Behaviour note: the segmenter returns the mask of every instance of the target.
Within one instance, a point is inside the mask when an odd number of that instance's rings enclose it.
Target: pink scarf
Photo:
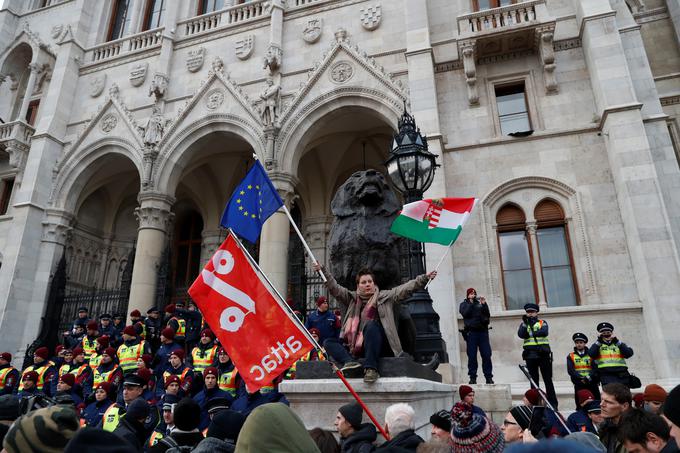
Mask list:
[[[348,313],[347,318],[343,326],[342,332],[340,337],[346,341],[349,347],[350,353],[356,357],[362,354],[363,348],[363,329],[367,322],[377,319],[377,297],[380,289],[375,285],[373,293],[365,293],[361,290],[357,288],[357,297],[352,312]]]

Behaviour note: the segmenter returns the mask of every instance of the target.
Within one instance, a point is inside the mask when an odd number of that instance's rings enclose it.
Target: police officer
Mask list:
[[[8,352],[4,352],[0,354],[0,396],[3,395],[13,394],[20,382],[20,374],[18,370],[11,365],[12,355]]]
[[[137,361],[139,357],[149,352],[148,347],[145,341],[140,339],[138,332],[134,326],[126,326],[123,332],[123,344],[119,346],[117,353],[119,363],[124,375],[128,375],[137,371]]]
[[[112,318],[110,314],[106,313],[99,317],[100,321],[98,330],[100,335],[109,337],[109,339],[114,339],[117,333],[115,328],[112,323]]]
[[[603,387],[610,383],[620,383],[629,386],[629,375],[626,359],[632,357],[634,353],[633,349],[629,347],[614,336],[614,326],[608,322],[602,322],[597,325],[597,330],[599,334],[597,341],[589,348],[589,355],[596,365],[598,374]]]
[[[145,382],[141,377],[135,374],[130,375],[125,377],[123,384],[123,404],[116,403],[110,406],[105,412],[101,423],[98,427],[110,432],[113,432],[118,425],[121,417],[125,414],[127,408],[131,402],[140,397],[141,397],[144,391]]]
[[[539,306],[534,303],[528,303],[523,307],[526,313],[523,318],[518,330],[518,336],[524,340],[523,345],[523,352],[522,356],[525,362],[530,375],[535,384],[538,385],[539,377],[539,369],[544,381],[546,391],[546,396],[555,409],[557,409],[558,403],[552,379],[552,355],[548,339],[549,329],[547,322],[543,320],[538,319]]]
[[[567,355],[566,361],[567,363],[567,371],[574,386],[574,396],[576,404],[576,410],[580,409],[578,394],[579,390],[588,390],[594,395],[594,399],[600,400],[600,395],[596,370],[588,353],[587,343],[588,339],[586,335],[580,332],[573,334],[572,339],[575,345],[573,352]]]
[[[96,355],[97,351],[97,344],[98,330],[99,324],[95,321],[90,321],[87,325],[87,333],[82,339],[80,346],[83,350],[85,354],[85,360],[88,361],[92,355]]]
[[[57,373],[54,363],[48,360],[49,354],[49,350],[45,347],[40,347],[34,351],[34,364],[25,369],[22,374],[22,381],[19,386],[19,391],[23,390],[24,386],[23,378],[30,372],[33,371],[37,374],[37,379],[35,382],[35,387],[38,392],[42,392],[48,396],[52,396],[52,390],[51,386],[53,378]]]
[[[463,332],[467,347],[469,384],[476,384],[478,368],[477,351],[479,350],[482,360],[482,368],[487,384],[493,384],[493,373],[491,357],[492,353],[489,337],[489,333],[490,313],[488,305],[484,297],[478,298],[475,288],[469,288],[466,293],[466,299],[462,301],[459,307],[459,311],[463,318],[464,324],[464,328]]]
[[[146,339],[149,344],[151,352],[151,355],[154,355],[160,346],[161,342],[160,337],[163,326],[160,316],[159,308],[153,307],[147,311],[147,317],[144,321],[146,332]]]
[[[172,328],[175,332],[174,341],[181,346],[180,347],[184,348],[185,344],[186,334],[186,321],[183,317],[179,316],[176,312],[176,304],[170,304],[165,307],[164,311],[170,316],[167,322],[167,327]]]

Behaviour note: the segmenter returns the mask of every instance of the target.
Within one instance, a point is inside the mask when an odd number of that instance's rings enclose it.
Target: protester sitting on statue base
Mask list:
[[[347,307],[342,323],[340,339],[330,338],[324,342],[324,347],[334,361],[339,362],[344,372],[363,367],[355,359],[364,356],[364,381],[368,383],[375,382],[379,377],[377,367],[379,358],[383,351],[388,355],[400,356],[403,352],[395,319],[399,304],[418,290],[424,288],[428,280],[436,278],[437,272],[432,271],[389,290],[380,290],[375,283],[374,273],[369,269],[360,269],[356,276],[356,290],[352,291],[338,284],[334,277],[318,264],[314,265],[316,271],[322,270],[327,279],[326,285],[330,294]],[[344,344],[348,345],[349,351],[345,348]]]

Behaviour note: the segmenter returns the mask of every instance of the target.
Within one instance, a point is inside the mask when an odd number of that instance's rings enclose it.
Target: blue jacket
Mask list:
[[[173,341],[172,343],[168,344],[162,344],[159,348],[154,357],[152,361],[152,367],[155,371],[155,374],[157,378],[157,381],[161,383],[160,387],[164,387],[164,383],[162,381],[162,374],[166,369],[169,364],[169,356],[172,351],[178,349],[185,349]]]
[[[232,410],[240,412],[247,417],[256,407],[269,403],[280,402],[287,405],[290,405],[284,394],[279,392],[277,389],[266,393],[257,392],[253,394],[250,394],[244,391],[235,399],[230,408]]]
[[[591,420],[586,413],[582,410],[578,410],[571,414],[567,419],[567,425],[572,432],[586,431],[597,434],[597,432]]]
[[[226,398],[232,401],[234,400],[228,392],[221,390],[217,387],[210,389],[203,389],[192,398],[196,401],[200,407],[201,411],[200,422],[198,429],[202,432],[210,423],[210,419],[207,410],[207,406],[209,401],[214,398]]]
[[[87,426],[94,427],[98,425],[103,418],[103,416],[106,411],[113,403],[108,399],[106,399],[100,402],[96,401],[89,404],[83,409],[82,418],[86,421]]]
[[[476,298],[471,304],[467,298],[459,304],[459,311],[463,318],[465,330],[470,331],[487,331],[490,320],[490,313],[488,304],[481,304]]]
[[[323,313],[322,313],[317,310],[308,315],[305,325],[306,329],[317,328],[320,332],[320,338],[319,343],[322,344],[327,338],[338,338],[339,334],[339,330],[336,326],[336,315],[329,310]]]

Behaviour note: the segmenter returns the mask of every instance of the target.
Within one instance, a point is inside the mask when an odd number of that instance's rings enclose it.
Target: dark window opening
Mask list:
[[[15,181],[13,177],[2,181],[2,192],[0,196],[0,215],[4,215],[7,213],[12,192]]]
[[[198,14],[201,15],[220,10],[224,8],[224,0],[200,0],[199,5]]]
[[[144,31],[160,27],[162,25],[163,17],[166,7],[165,0],[149,0],[146,7],[144,25],[143,31]]]
[[[29,101],[29,104],[26,115],[25,120],[29,125],[33,126],[37,118],[38,111],[40,102],[40,100]]]
[[[198,275],[200,264],[203,223],[201,216],[195,211],[189,211],[178,219],[175,231],[172,257],[174,262],[172,268],[172,281],[175,295],[181,289],[188,288]]]
[[[115,0],[108,34],[107,41],[115,40],[121,38],[127,34],[129,30],[131,22],[130,5],[130,0]]]
[[[508,85],[500,85],[495,87],[495,93],[501,131],[502,135],[508,135],[528,132],[532,129],[529,115],[524,82]]]

